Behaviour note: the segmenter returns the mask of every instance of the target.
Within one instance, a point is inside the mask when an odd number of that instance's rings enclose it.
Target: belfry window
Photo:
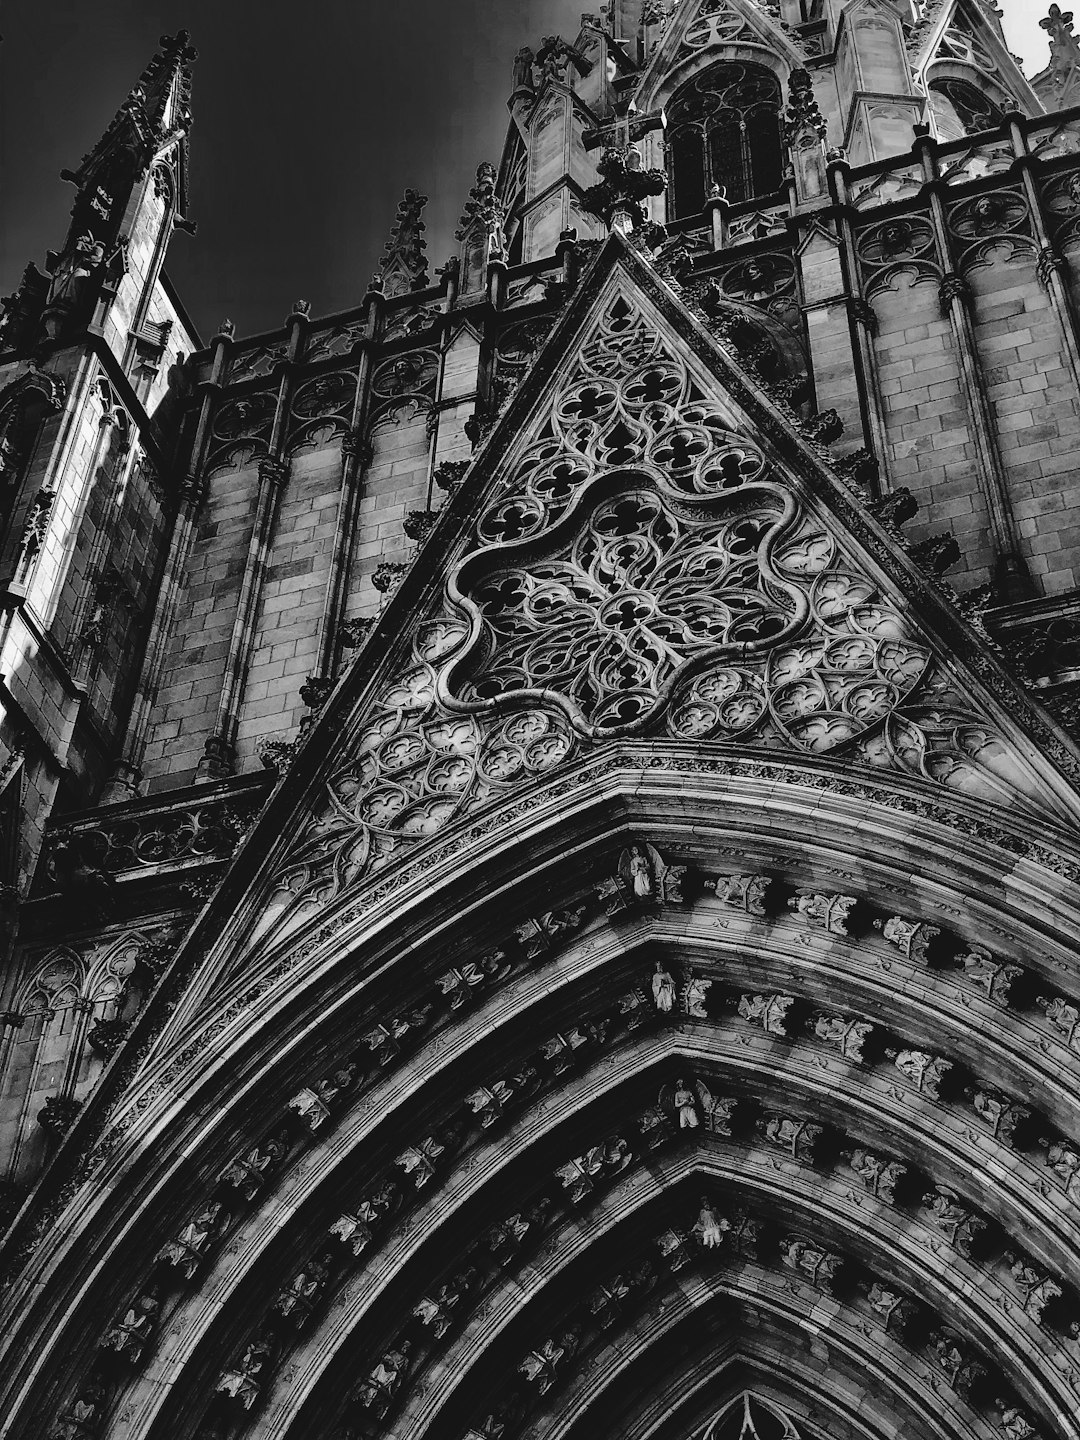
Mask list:
[[[730,204],[777,191],[784,175],[780,117],[782,98],[779,80],[765,68],[750,64],[720,63],[695,76],[675,94],[668,108],[669,161],[673,208],[670,219],[700,213],[713,185],[720,186]]]

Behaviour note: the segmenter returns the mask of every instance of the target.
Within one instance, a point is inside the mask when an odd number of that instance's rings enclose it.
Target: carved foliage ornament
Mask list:
[[[283,904],[322,874],[336,892],[464,814],[562,762],[583,744],[621,734],[664,733],[680,738],[840,755],[1012,804],[1034,794],[1035,781],[1004,741],[976,715],[896,605],[885,597],[835,530],[770,464],[723,396],[708,397],[643,312],[616,297],[586,339],[577,362],[479,514],[474,548],[450,571],[441,610],[420,623],[327,783],[327,801],[302,830],[281,880]],[[418,389],[412,370],[427,352],[410,352],[376,374],[374,388],[389,401]]]

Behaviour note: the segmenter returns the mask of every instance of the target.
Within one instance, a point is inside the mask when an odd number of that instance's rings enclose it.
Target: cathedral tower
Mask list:
[[[169,37],[80,169],[68,241],[6,304],[0,354],[0,449],[7,585],[2,638],[4,910],[0,1106],[5,1215],[0,1432],[5,1440],[594,1440],[1075,1440],[1080,1431],[1080,730],[1080,490],[1080,94],[1072,16],[1050,6],[1051,66],[1025,79],[986,0],[612,0],[572,37],[542,36],[514,57],[503,155],[478,165],[447,260],[429,265],[422,193],[406,188],[367,294],[328,318],[298,300],[272,334],[194,336],[161,268],[174,228],[185,227],[191,45]]]

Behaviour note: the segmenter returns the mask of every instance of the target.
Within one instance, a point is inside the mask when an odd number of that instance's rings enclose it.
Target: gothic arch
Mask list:
[[[119,1389],[110,1411],[140,1440],[213,1434],[198,1422],[218,1412],[230,1437],[338,1434],[344,1375],[351,1386],[377,1368],[412,1325],[425,1362],[408,1381],[375,1380],[398,1434],[464,1434],[481,1422],[468,1407],[534,1353],[589,1289],[639,1255],[659,1270],[640,1303],[627,1304],[620,1360],[601,1334],[581,1344],[584,1367],[556,1376],[531,1414],[574,1438],[604,1413],[605,1398],[649,1371],[644,1358],[701,1333],[705,1316],[745,1319],[746,1350],[764,1369],[786,1353],[795,1393],[824,1405],[812,1347],[789,1353],[811,1317],[822,1345],[851,1385],[874,1376],[881,1413],[857,1414],[851,1434],[883,1440],[885,1418],[910,1418],[908,1434],[986,1440],[995,1396],[984,1405],[954,1390],[942,1365],[986,1367],[987,1356],[1007,1375],[1004,1411],[1027,1411],[1049,1436],[1068,1434],[1056,1284],[1067,1298],[1078,1232],[1068,1161],[1049,1157],[1053,1136],[1069,1133],[1078,1059],[1054,1002],[1067,967],[1074,898],[1051,870],[1003,850],[986,805],[959,797],[905,813],[872,789],[843,782],[835,765],[725,761],[670,743],[623,745],[600,762],[540,783],[510,809],[458,835],[457,858],[423,870],[423,901],[393,886],[364,921],[365,940],[348,926],[276,983],[253,976],[254,992],[189,1027],[171,1054],[153,1064],[142,1095],[99,1154],[100,1171],[75,1200],[42,1280],[53,1306],[66,1289],[70,1321],[40,1347],[54,1365],[61,1346],[103,1366]],[[549,1185],[559,1245],[522,1246],[531,1282],[517,1284],[518,1259],[484,1273],[432,1344],[431,1294],[474,1261],[471,1247]],[[694,1237],[703,1192],[742,1240],[740,1216],[763,1217],[763,1237],[719,1261]],[[136,1364],[123,1324],[154,1275],[160,1314],[143,1339]],[[288,1301],[275,1354],[243,1369],[264,1318]],[[206,1245],[188,1227],[216,1195],[233,1219]],[[404,1198],[366,1221],[357,1206],[388,1172]],[[622,857],[635,844],[650,858],[652,895],[637,899]],[[680,1127],[671,1086],[700,1080],[693,1135]],[[670,1012],[656,1009],[650,986],[657,962],[678,980]],[[654,1242],[674,1228],[689,1259],[672,1267]],[[1002,982],[1021,995],[1020,967],[1044,1006],[1002,1002]],[[727,1332],[708,1319],[708,1342],[686,1369],[706,1377],[710,1348]],[[307,1292],[325,1245],[345,1266]],[[908,1337],[946,1330],[945,1362]],[[952,1240],[918,1192],[943,1194]],[[881,1164],[903,1167],[916,1184],[906,1196],[898,1176],[883,1187]],[[92,1358],[104,1332],[120,1336],[128,1350]],[[67,1256],[69,1221],[81,1218],[81,1259]],[[823,1258],[784,1257],[794,1233]],[[457,877],[464,866],[477,883],[464,906]],[[154,1379],[164,1369],[178,1377],[166,1401]],[[546,1066],[537,1083],[516,1078],[523,1064]],[[712,990],[691,999],[691,974],[711,981]],[[942,873],[937,855],[960,853],[957,871]],[[281,1132],[286,1154],[259,1167]],[[965,1237],[1001,1235],[985,1253]],[[885,924],[894,907],[915,928]]]
[[[768,195],[780,189],[784,171],[784,148],[782,132],[783,90],[771,68],[757,63],[715,60],[679,85],[667,103],[670,202],[673,220],[703,212],[707,196],[717,187],[732,204]]]

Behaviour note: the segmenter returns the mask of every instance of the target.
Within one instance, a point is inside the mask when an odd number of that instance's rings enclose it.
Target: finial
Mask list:
[[[644,202],[646,196],[663,194],[667,184],[665,173],[658,169],[644,170],[640,153],[630,146],[604,148],[597,166],[602,182],[586,191],[582,201],[584,210],[600,217],[610,229],[617,229],[625,233],[644,224],[648,218]]]
[[[1051,67],[1059,84],[1063,84],[1067,72],[1075,65],[1080,64],[1080,43],[1074,33],[1074,17],[1072,12],[1063,12],[1057,3],[1050,5],[1048,16],[1039,22],[1041,28],[1047,31],[1050,40],[1051,58]]]
[[[788,105],[786,117],[786,137],[789,144],[803,131],[814,131],[823,141],[827,132],[827,124],[820,110],[814,93],[812,75],[805,69],[797,68],[790,74]]]
[[[421,217],[428,198],[414,189],[408,188],[399,203],[394,227],[383,253],[378,274],[381,281],[380,289],[385,296],[389,297],[425,288],[429,282],[423,234],[426,227]]]

